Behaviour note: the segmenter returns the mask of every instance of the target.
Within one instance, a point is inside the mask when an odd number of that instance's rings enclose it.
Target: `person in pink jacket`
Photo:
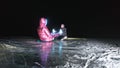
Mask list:
[[[49,30],[46,25],[47,25],[47,19],[45,18],[41,18],[39,22],[39,26],[37,30],[38,31],[38,35],[41,41],[50,41],[55,40],[53,39],[59,36],[59,34],[55,33],[57,34],[51,34]]]

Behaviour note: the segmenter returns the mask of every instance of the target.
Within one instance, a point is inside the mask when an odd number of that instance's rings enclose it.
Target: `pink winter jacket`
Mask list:
[[[41,18],[39,23],[39,27],[37,31],[38,31],[39,38],[43,41],[50,41],[54,40],[55,37],[60,36],[58,34],[54,35],[55,36],[51,35],[51,34],[46,25],[47,23],[47,19],[43,18]]]

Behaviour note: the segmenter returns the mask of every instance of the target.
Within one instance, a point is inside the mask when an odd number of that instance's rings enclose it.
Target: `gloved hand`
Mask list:
[[[56,30],[54,29],[52,29],[52,33],[50,34],[54,35],[56,32]]]
[[[60,29],[58,33],[61,35],[63,34],[63,31]]]

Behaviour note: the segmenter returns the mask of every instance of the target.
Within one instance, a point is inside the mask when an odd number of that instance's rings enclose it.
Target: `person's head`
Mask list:
[[[40,26],[41,27],[45,27],[47,24],[47,19],[42,17],[40,20],[40,24],[39,22]]]
[[[64,28],[66,26],[63,24],[61,24],[61,28]]]

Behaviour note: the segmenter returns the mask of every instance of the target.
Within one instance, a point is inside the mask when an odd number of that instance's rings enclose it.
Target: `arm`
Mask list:
[[[50,35],[50,32],[46,26],[46,30],[45,28],[44,30],[46,34],[49,39],[54,39],[54,37],[52,37],[51,33]]]

